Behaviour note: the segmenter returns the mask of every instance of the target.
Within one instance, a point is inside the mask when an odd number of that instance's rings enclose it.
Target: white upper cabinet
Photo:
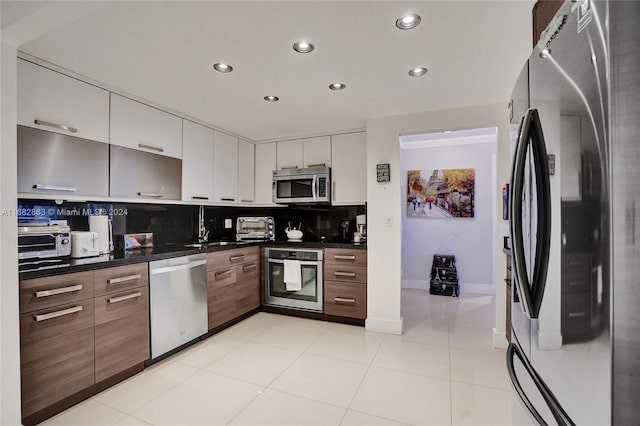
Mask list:
[[[239,201],[242,203],[253,203],[255,200],[254,190],[255,164],[255,144],[243,140],[239,140],[239,161],[238,166],[239,170],[238,175],[238,191]]]
[[[214,202],[238,202],[238,138],[214,130],[214,159],[213,163],[214,179]]]
[[[277,142],[277,169],[298,168],[303,168],[303,140],[293,140]]]
[[[303,139],[303,164],[305,168],[315,166],[322,166],[323,164],[327,167],[331,167],[331,136],[321,136],[323,137],[318,137]]]
[[[261,204],[273,204],[272,188],[273,172],[277,167],[276,142],[255,144],[255,202]]]
[[[333,183],[332,200],[333,204],[346,204],[365,203],[367,198],[366,171],[366,132],[355,133],[332,136],[332,177]]]
[[[176,116],[160,110],[118,95],[111,92],[111,136],[110,140],[111,144],[176,158],[182,158],[182,119]]]
[[[18,58],[17,81],[17,93],[18,97],[17,106],[18,124],[26,126],[106,143],[109,143],[109,92],[107,91],[24,60]]]
[[[183,150],[182,173],[182,199],[185,201],[213,201],[213,189],[214,173],[213,169],[214,155],[214,131],[207,127],[192,122],[187,120],[183,120]]]

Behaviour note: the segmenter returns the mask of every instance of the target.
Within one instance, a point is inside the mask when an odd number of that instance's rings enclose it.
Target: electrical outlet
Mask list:
[[[232,219],[225,219],[224,222],[224,228],[227,229],[231,229],[232,227]]]
[[[392,216],[385,216],[385,226],[388,227],[392,227],[393,225],[393,220]]]

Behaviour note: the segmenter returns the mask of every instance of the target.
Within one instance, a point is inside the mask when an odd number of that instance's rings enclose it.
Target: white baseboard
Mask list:
[[[405,280],[403,279],[401,284],[402,288],[428,290],[429,286],[429,281],[427,280]]]
[[[402,335],[403,329],[403,322],[402,317],[398,320],[377,319],[373,318],[367,318],[365,321],[365,327],[366,331],[378,332],[383,333],[389,334]]]
[[[538,332],[538,350],[557,350],[562,348],[562,335],[553,333],[554,334],[543,334]]]
[[[495,294],[495,286],[490,284],[470,283],[460,282],[460,293],[487,294]]]
[[[494,327],[493,329],[493,347],[496,348],[501,348],[505,349],[508,347],[508,343],[505,332],[498,332]]]

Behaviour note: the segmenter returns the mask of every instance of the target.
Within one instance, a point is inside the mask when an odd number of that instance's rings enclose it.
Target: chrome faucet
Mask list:
[[[209,232],[210,231],[206,229],[204,222],[205,224],[204,215],[204,206],[200,205],[199,209],[198,228],[198,243],[204,243],[208,242]]]

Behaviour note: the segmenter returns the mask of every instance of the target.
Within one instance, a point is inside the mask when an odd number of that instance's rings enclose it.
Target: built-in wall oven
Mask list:
[[[265,248],[265,305],[317,312],[323,312],[323,275],[322,271],[323,255],[323,250],[291,248]]]

